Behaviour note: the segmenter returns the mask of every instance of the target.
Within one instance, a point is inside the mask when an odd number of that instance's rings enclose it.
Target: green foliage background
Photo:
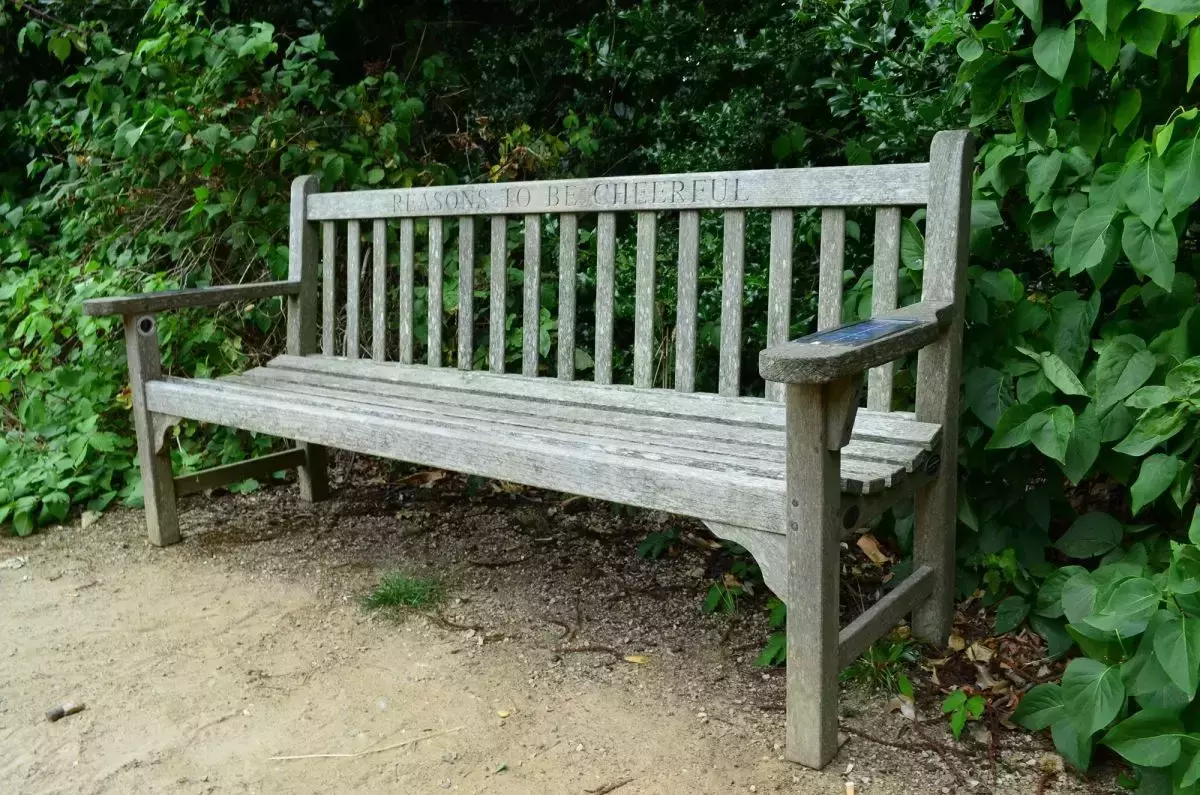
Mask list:
[[[921,160],[936,130],[970,125],[978,139],[962,429],[959,584],[996,607],[998,632],[1028,623],[1045,638],[1050,656],[1073,655],[1063,682],[1032,690],[1015,718],[1031,728],[1049,728],[1067,759],[1085,769],[1099,740],[1139,767],[1145,791],[1199,792],[1200,528],[1193,520],[1200,391],[1200,320],[1196,308],[1196,203],[1200,196],[1200,129],[1194,85],[1200,66],[1200,0],[1003,0],[965,5],[879,0],[786,4],[756,0],[673,5],[659,2],[499,3],[462,7],[442,2],[116,2],[0,0],[0,436],[0,525],[24,535],[72,509],[138,500],[119,329],[113,320],[81,317],[82,299],[122,291],[276,278],[285,273],[287,187],[294,175],[314,172],[325,190],[562,176]],[[270,301],[213,313],[181,313],[161,318],[167,366],[175,373],[200,376],[242,368],[281,350],[280,305]],[[238,432],[184,425],[173,443],[177,467],[197,467],[239,459],[270,443]],[[766,231],[752,222],[748,236],[746,389],[759,390],[753,359],[764,338]],[[870,305],[869,216],[852,218],[846,315],[862,316]],[[719,309],[719,226],[704,224],[700,342],[712,352]],[[920,291],[923,214],[904,219],[902,299]],[[618,349],[631,338],[632,257],[624,250],[618,258]],[[795,332],[812,323],[812,265],[797,270]],[[546,285],[543,347],[554,347],[555,286]],[[799,217],[802,250],[817,243],[813,218]],[[892,526],[903,548],[911,543],[911,524],[902,516]],[[448,323],[457,323],[456,290],[446,285]],[[589,262],[581,262],[581,307],[588,303]],[[669,308],[673,284],[661,278],[660,299]],[[670,335],[672,313],[664,310],[661,335]]]

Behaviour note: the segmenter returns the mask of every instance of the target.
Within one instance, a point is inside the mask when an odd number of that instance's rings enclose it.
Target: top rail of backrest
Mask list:
[[[480,184],[475,185],[353,191],[310,194],[307,199],[306,216],[312,221],[444,216],[678,210],[926,205],[929,198],[929,163],[738,171]]]

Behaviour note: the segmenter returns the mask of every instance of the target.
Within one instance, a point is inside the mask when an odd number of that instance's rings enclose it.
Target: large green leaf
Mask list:
[[[1200,199],[1200,128],[1192,136],[1176,142],[1168,149],[1164,159],[1165,174],[1164,185],[1165,204],[1167,211],[1172,217],[1187,209]],[[1200,31],[1200,25],[1192,30]],[[1200,54],[1196,60],[1200,61]]]
[[[1144,507],[1152,502],[1167,490],[1175,479],[1183,465],[1182,461],[1173,455],[1157,453],[1149,456],[1143,460],[1137,479],[1131,488],[1131,493],[1133,500],[1132,509],[1135,516]]]
[[[1016,710],[1010,718],[1013,722],[1031,731],[1038,731],[1050,727],[1055,721],[1065,717],[1065,711],[1062,693],[1058,684],[1046,683],[1036,686],[1023,696]]]
[[[1183,613],[1166,618],[1156,629],[1153,639],[1153,648],[1160,664],[1173,683],[1191,697],[1195,696],[1200,679],[1200,618],[1191,617]]]
[[[1104,604],[1098,612],[1084,619],[1084,623],[1103,632],[1116,632],[1122,637],[1131,637],[1143,632],[1158,609],[1162,599],[1161,591],[1149,580],[1143,577],[1132,577],[1119,583],[1107,597]]]
[[[1087,18],[1091,20],[1096,29],[1102,34],[1107,31],[1108,10],[1108,0],[1082,0],[1082,5]]]
[[[995,429],[1003,412],[1014,402],[1011,392],[1011,381],[1009,377],[991,367],[977,367],[969,370],[964,379],[967,405],[988,428]]]
[[[1115,548],[1120,542],[1123,536],[1123,528],[1120,522],[1106,512],[1094,511],[1077,518],[1066,532],[1055,544],[1058,549],[1070,557],[1080,559],[1100,556]],[[1077,620],[1072,616],[1071,621]]]
[[[1172,561],[1168,571],[1167,587],[1174,593],[1186,595],[1200,592],[1200,549],[1194,545],[1172,542]]]
[[[1090,403],[1075,419],[1074,428],[1070,438],[1062,467],[1063,472],[1072,483],[1077,484],[1089,473],[1100,452],[1102,435],[1101,423],[1098,419],[1094,403]]]
[[[1063,590],[1066,583],[1072,577],[1080,572],[1087,573],[1081,566],[1067,565],[1056,569],[1046,578],[1038,592],[1036,606],[1036,614],[1050,618],[1058,618],[1064,615],[1062,603]]]
[[[1057,179],[1063,164],[1063,153],[1059,150],[1053,150],[1047,153],[1036,155],[1029,160],[1026,168],[1028,180],[1028,195],[1030,202],[1036,203],[1039,198],[1050,190]]]
[[[1073,22],[1065,29],[1053,27],[1044,28],[1035,40],[1033,47],[1033,56],[1036,63],[1050,76],[1061,81],[1066,74],[1074,48],[1075,40],[1075,26]]]
[[[1113,727],[1101,741],[1132,763],[1149,767],[1166,767],[1171,765],[1179,758],[1181,751],[1180,737],[1185,731],[1177,713],[1163,710],[1142,710]]]
[[[1065,464],[1067,448],[1075,427],[1075,414],[1069,406],[1058,406],[1036,413],[1026,422],[1029,432],[1029,439],[1040,452],[1061,464]]]
[[[1107,35],[1103,34],[1095,27],[1089,26],[1086,36],[1086,45],[1088,53],[1096,63],[1106,71],[1111,71],[1115,65],[1121,48],[1121,38],[1119,34],[1110,31]]]
[[[1187,415],[1185,409],[1168,410],[1166,407],[1148,409],[1141,415],[1127,436],[1113,448],[1118,452],[1140,457],[1174,436],[1185,427]]]
[[[1180,15],[1195,15],[1200,14],[1200,0],[1141,0],[1140,4],[1143,9],[1147,9],[1165,14]]]
[[[1085,771],[1089,768],[1093,745],[1090,735],[1081,735],[1067,717],[1054,722],[1051,727],[1052,737],[1056,749],[1068,762],[1081,771]]]
[[[1016,595],[1008,597],[1001,601],[997,607],[994,629],[996,635],[1004,634],[1012,631],[1022,624],[1029,612],[1030,606],[1028,600]]]
[[[1162,41],[1168,22],[1168,18],[1162,14],[1143,8],[1130,15],[1122,28],[1122,32],[1134,45],[1138,52],[1151,57],[1155,56]]]
[[[1088,737],[1105,728],[1118,714],[1125,700],[1125,691],[1118,667],[1105,665],[1099,661],[1086,658],[1077,658],[1068,664],[1062,680],[1062,695],[1070,722],[1081,736]]]
[[[1157,285],[1165,290],[1172,290],[1175,274],[1175,263],[1178,253],[1178,242],[1173,224],[1165,215],[1161,216],[1154,227],[1147,226],[1141,217],[1126,216],[1122,238],[1122,248],[1137,271],[1152,279]]]
[[[1133,335],[1124,335],[1111,341],[1103,348],[1097,361],[1095,384],[1098,401],[1098,411],[1102,414],[1129,397],[1150,378],[1156,367],[1155,356],[1145,349],[1145,342]]]
[[[1191,90],[1197,77],[1200,76],[1200,26],[1193,26],[1188,29],[1187,43],[1188,49],[1188,57],[1187,91]]]
[[[1030,19],[1034,31],[1037,32],[1041,30],[1043,18],[1043,5],[1042,0],[1014,0],[1014,4]]]
[[[1146,157],[1136,159],[1126,165],[1122,174],[1119,190],[1129,210],[1139,217],[1149,227],[1154,227],[1165,208],[1164,188],[1165,184],[1165,161],[1151,154]]]
[[[1067,249],[1067,263],[1072,275],[1097,267],[1104,261],[1108,249],[1115,244],[1116,232],[1117,208],[1113,205],[1099,205],[1090,207],[1079,215],[1072,229]]]
[[[1022,445],[1030,442],[1030,429],[1028,425],[1029,420],[1038,412],[1032,407],[1025,404],[1016,403],[1008,407],[1001,415],[996,425],[994,434],[986,445],[987,449],[1005,449]]]
[[[1142,99],[1140,91],[1135,88],[1123,91],[1119,94],[1117,103],[1113,110],[1113,125],[1118,133],[1123,133],[1141,110]]]

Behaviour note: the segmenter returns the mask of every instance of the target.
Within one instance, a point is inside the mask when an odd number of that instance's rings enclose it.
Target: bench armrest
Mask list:
[[[278,296],[299,295],[301,281],[273,281],[265,282],[160,291],[119,297],[91,299],[84,301],[84,314],[91,316],[113,315],[132,316],[190,307],[213,306],[232,301],[247,301]]]
[[[787,383],[825,383],[859,373],[909,354],[937,340],[952,320],[954,309],[952,303],[924,301],[870,319],[810,335],[766,349],[760,353],[760,374],[768,381]]]

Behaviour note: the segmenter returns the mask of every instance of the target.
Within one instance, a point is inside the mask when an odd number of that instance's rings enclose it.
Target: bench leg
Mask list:
[[[146,400],[146,384],[161,377],[161,359],[155,317],[148,315],[124,318],[124,326],[136,436],[149,542],[157,546],[167,546],[178,542],[180,538],[171,460],[163,437],[170,423],[156,423],[154,414],[149,411]]]
[[[913,612],[912,629],[917,637],[939,646],[946,644],[951,633],[954,605],[956,506],[956,485],[953,479],[958,467],[952,465],[948,472],[943,462],[940,475],[917,492],[914,519],[914,567],[928,565],[934,571],[934,584],[932,594]]]
[[[813,768],[823,768],[838,751],[839,550],[840,452],[832,447],[827,421],[830,392],[824,385],[788,385],[787,390],[787,520],[788,556],[787,595],[788,612],[787,705],[787,758]]]
[[[298,469],[298,480],[302,499],[310,503],[325,500],[329,496],[328,477],[328,461],[327,448],[321,445],[306,443],[298,443],[298,447],[305,451],[305,461]]]

